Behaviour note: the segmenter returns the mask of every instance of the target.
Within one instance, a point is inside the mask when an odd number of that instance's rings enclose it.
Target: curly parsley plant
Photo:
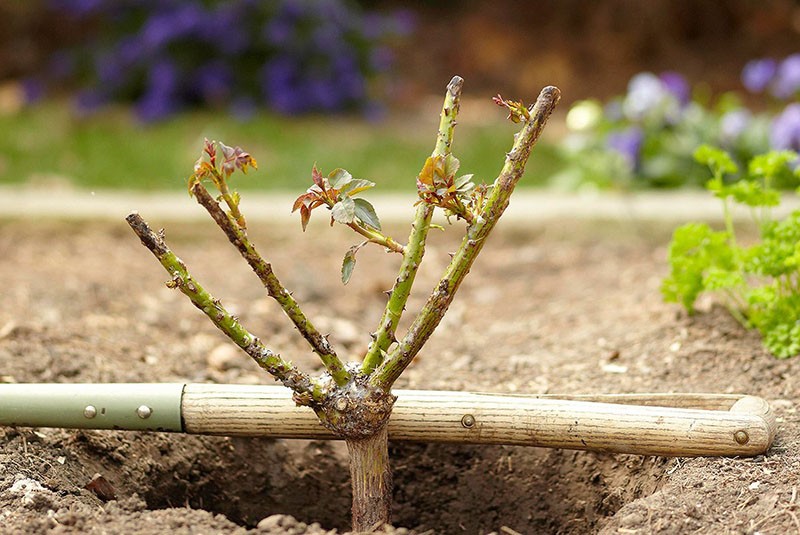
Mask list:
[[[738,321],[747,328],[755,328],[761,333],[765,347],[777,357],[786,358],[800,354],[800,210],[796,210],[780,221],[772,218],[771,208],[780,205],[781,195],[775,184],[797,183],[800,176],[797,153],[790,151],[774,151],[754,157],[743,173],[727,152],[704,144],[695,153],[694,157],[700,163],[709,167],[713,176],[705,187],[722,201],[725,230],[715,230],[705,223],[692,222],[675,229],[667,257],[672,271],[662,282],[662,291],[666,301],[680,303],[692,315],[697,297],[704,292],[714,293]],[[732,210],[737,205],[747,207],[759,232],[760,241],[746,245],[740,243],[735,232]]]

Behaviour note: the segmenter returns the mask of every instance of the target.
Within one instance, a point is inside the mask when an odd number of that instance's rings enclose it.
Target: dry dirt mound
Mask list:
[[[781,427],[773,450],[755,459],[665,459],[514,447],[392,444],[395,478],[394,524],[419,533],[800,533],[797,489],[800,484],[797,360],[779,361],[764,353],[755,334],[744,332],[722,311],[707,303],[706,312],[692,319],[660,301],[658,286],[665,269],[666,227],[630,223],[570,223],[561,220],[525,228],[500,225],[441,327],[398,387],[540,393],[645,392],[747,392],[773,401]],[[323,533],[348,526],[349,487],[344,449],[340,443],[69,430],[0,429],[0,525],[9,533]],[[227,343],[181,295],[164,287],[165,274],[122,223],[17,220],[0,222],[0,374],[5,382],[271,382],[257,367],[228,349]],[[251,231],[277,272],[339,348],[355,357],[364,350],[395,271],[395,259],[377,250],[363,250],[351,283],[344,289],[338,279],[341,257],[354,238],[337,229],[315,228],[305,234],[283,224]],[[270,345],[308,370],[318,364],[217,230],[209,225],[168,223],[167,239],[200,279]],[[454,233],[434,235],[410,308],[420,303],[454,247]],[[89,484],[98,473],[108,485]]]

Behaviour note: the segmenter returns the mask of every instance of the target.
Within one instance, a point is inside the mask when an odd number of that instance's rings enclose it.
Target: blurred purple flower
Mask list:
[[[130,66],[141,60],[144,55],[144,47],[142,41],[136,36],[128,36],[121,38],[116,48],[116,56],[121,63],[126,66]]]
[[[279,57],[264,64],[260,71],[260,79],[262,92],[265,100],[279,112],[290,114],[304,111],[307,107],[305,100],[305,92],[303,86],[298,83],[298,68],[289,57]]]
[[[368,121],[373,122],[378,122],[384,120],[388,114],[386,106],[378,102],[372,101],[368,101],[363,108],[363,112],[364,116]]]
[[[363,16],[360,25],[361,31],[366,38],[372,40],[378,40],[386,36],[395,36],[404,37],[413,33],[417,23],[415,14],[412,10],[406,9],[398,9],[393,11],[390,15],[386,15],[373,12],[367,13]]]
[[[179,110],[179,104],[171,95],[167,95],[149,92],[136,102],[135,107],[137,117],[143,122],[153,122],[163,119]]]
[[[229,67],[221,61],[214,61],[201,66],[195,70],[192,76],[192,87],[201,101],[208,103],[214,103],[218,104],[228,99],[233,85],[233,73]]]
[[[386,32],[387,20],[383,15],[374,12],[365,14],[361,22],[363,35],[369,39],[378,39]]]
[[[776,73],[777,69],[777,62],[773,59],[766,58],[749,61],[742,70],[741,77],[742,83],[747,90],[753,93],[760,93],[769,85]]]
[[[287,57],[279,57],[269,61],[262,66],[260,74],[260,80],[262,89],[265,95],[269,95],[277,88],[284,88],[293,85],[298,74],[298,68],[294,61]]]
[[[93,89],[90,89],[79,92],[75,100],[76,111],[81,115],[87,115],[98,110],[101,107],[107,103],[107,97],[99,91]]]
[[[173,9],[158,12],[150,17],[145,23],[141,33],[143,41],[150,50],[160,49],[170,42],[193,32],[202,27],[204,22],[204,11],[200,6],[194,3],[187,3],[178,5]]]
[[[104,7],[104,0],[51,0],[51,5],[55,8],[71,14],[72,16],[81,17],[92,14]]]
[[[606,141],[607,147],[621,155],[632,171],[638,167],[641,155],[641,148],[643,143],[644,137],[643,131],[638,127],[631,127],[624,130],[609,133]]]
[[[45,87],[41,80],[33,78],[25,78],[21,83],[24,99],[27,104],[31,104],[41,99],[45,93]]]
[[[295,31],[295,26],[293,22],[284,18],[279,16],[272,19],[265,24],[263,31],[263,36],[267,42],[275,46],[279,46],[288,44],[294,35]]]
[[[318,49],[323,50],[330,56],[336,55],[338,51],[342,49],[345,44],[342,33],[341,28],[329,24],[319,26],[312,32],[311,41]]]
[[[55,51],[50,57],[47,63],[46,71],[47,77],[57,80],[62,80],[72,75],[75,69],[75,58],[65,51]]]
[[[282,0],[279,10],[279,15],[284,15],[290,18],[295,19],[302,17],[304,13],[304,2],[301,0]]]
[[[168,60],[162,60],[151,66],[148,76],[147,87],[145,93],[136,103],[136,114],[143,122],[150,122],[162,119],[178,110],[180,106],[177,96],[180,78],[176,65]]]
[[[373,49],[370,54],[370,65],[376,72],[384,72],[390,69],[394,60],[394,52],[389,48],[384,46],[380,46]]]
[[[129,72],[129,66],[122,62],[117,56],[110,53],[99,54],[95,61],[95,68],[100,84],[107,89],[115,88],[124,84]]]
[[[285,113],[297,113],[314,109],[331,109],[364,102],[367,77],[390,66],[391,54],[382,41],[386,37],[410,31],[414,21],[412,12],[399,10],[388,16],[365,13],[359,3],[342,0],[227,0],[45,0],[65,12],[89,12],[98,22],[98,34],[81,47],[52,65],[50,70],[64,77],[87,78],[102,90],[102,96],[126,101],[139,94],[136,106],[141,118],[153,120],[183,104],[210,102],[228,105],[233,110],[244,97],[254,98],[253,85],[260,87],[263,99]],[[90,68],[77,71],[72,59],[79,59]],[[252,68],[263,61],[262,69]],[[91,95],[80,98],[91,102]]]
[[[356,101],[363,99],[366,93],[366,85],[364,77],[359,67],[358,58],[352,53],[343,53],[335,58],[333,62],[333,68],[335,72],[335,80],[338,88],[343,97],[342,104],[350,104]]]
[[[309,107],[325,110],[332,110],[339,107],[342,99],[340,94],[335,85],[330,80],[316,79],[311,79],[306,84],[306,88],[308,103]]]
[[[241,2],[228,2],[220,5],[208,18],[208,23],[200,24],[199,29],[207,28],[212,33],[206,37],[213,44],[226,55],[237,55],[247,49],[249,42],[248,33],[244,30],[247,14],[247,6]]]
[[[613,99],[607,103],[604,107],[603,112],[604,115],[609,121],[614,122],[620,121],[624,119],[624,115],[622,107],[622,101],[619,99]]]
[[[329,23],[333,22],[333,26],[340,27],[348,27],[352,17],[344,3],[336,0],[317,0],[314,7],[316,12],[321,18]]]
[[[230,109],[231,114],[237,119],[241,121],[246,121],[252,119],[257,110],[257,106],[254,100],[249,97],[238,97],[231,102]]]
[[[685,77],[679,73],[674,71],[665,71],[660,74],[659,78],[668,92],[674,96],[682,106],[688,104],[691,98],[691,89]]]
[[[744,108],[740,108],[725,113],[720,119],[720,139],[723,145],[729,146],[736,142],[736,141],[749,126],[752,121],[752,115],[750,111]]]
[[[148,91],[154,93],[165,94],[174,93],[178,87],[179,81],[179,74],[175,65],[172,61],[165,59],[158,62],[151,66],[148,76]]]
[[[780,115],[774,118],[771,126],[770,139],[771,148],[778,150],[789,150],[800,151],[800,103],[794,103],[787,106]]]
[[[394,11],[389,19],[391,31],[396,35],[401,36],[401,37],[411,35],[417,26],[417,17],[415,12],[410,9],[398,9]]]
[[[777,68],[777,72],[770,87],[771,93],[776,97],[782,99],[787,99],[800,92],[800,54],[793,54],[784,59]]]
[[[654,118],[668,122],[675,120],[680,111],[678,99],[670,93],[660,78],[649,72],[643,72],[632,77],[628,86],[628,91],[622,103],[623,114],[632,121],[641,121]]]

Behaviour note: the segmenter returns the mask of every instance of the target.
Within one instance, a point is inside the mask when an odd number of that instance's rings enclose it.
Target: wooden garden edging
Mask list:
[[[644,455],[681,456],[752,456],[767,452],[777,432],[774,414],[766,401],[755,396],[723,394],[512,395],[446,391],[396,390],[397,399],[388,426],[389,440],[534,446]],[[198,384],[166,384],[0,384],[0,425],[108,429],[155,430],[202,434],[285,438],[336,439],[309,408],[296,406],[289,390],[281,386]]]

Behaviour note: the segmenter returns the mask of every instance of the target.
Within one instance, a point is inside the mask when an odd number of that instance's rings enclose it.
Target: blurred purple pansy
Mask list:
[[[744,108],[740,108],[729,111],[720,118],[720,140],[723,145],[730,145],[736,142],[736,141],[748,127],[751,123],[753,118],[750,111]]]
[[[691,98],[691,89],[689,84],[685,77],[679,73],[674,71],[665,71],[660,74],[659,78],[668,92],[674,96],[682,106],[688,104]]]
[[[42,98],[45,93],[45,88],[41,80],[34,78],[26,78],[21,81],[21,86],[25,101],[28,104],[34,103]]]
[[[192,85],[195,92],[201,101],[215,104],[223,102],[229,97],[233,84],[233,74],[230,68],[226,64],[221,61],[213,61],[213,62],[203,65],[194,71],[192,78]]]
[[[773,96],[782,99],[788,99],[800,92],[800,54],[793,54],[784,59],[778,66],[775,76],[771,83],[770,90]]]
[[[81,115],[87,115],[93,113],[108,102],[108,98],[101,92],[93,89],[88,89],[79,92],[75,100],[75,105],[77,112]]]
[[[638,167],[640,161],[641,149],[643,143],[644,137],[643,131],[638,127],[631,127],[624,130],[609,133],[606,142],[609,149],[616,152],[621,155],[632,171]]]
[[[741,74],[741,79],[742,83],[747,90],[753,93],[759,93],[765,90],[772,80],[776,73],[777,69],[777,63],[774,59],[768,58],[763,58],[750,61],[744,67]]]
[[[800,103],[794,103],[787,106],[782,113],[775,117],[772,123],[770,133],[770,143],[772,148],[778,150],[789,150],[800,151]]]
[[[622,110],[625,116],[632,121],[642,121],[655,119],[660,121],[673,122],[680,113],[680,104],[677,98],[668,89],[665,83],[657,76],[648,72],[643,72],[632,77],[628,86],[628,91],[622,102]]]

